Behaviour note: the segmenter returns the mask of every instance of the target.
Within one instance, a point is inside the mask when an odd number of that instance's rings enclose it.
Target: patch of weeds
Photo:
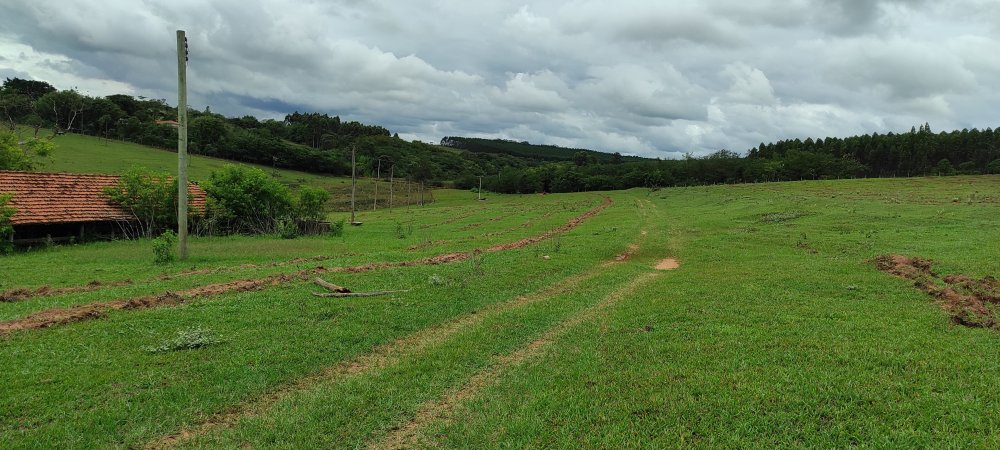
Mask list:
[[[154,262],[158,264],[165,264],[174,261],[175,257],[174,247],[177,242],[177,236],[175,232],[171,230],[167,230],[158,237],[152,240],[152,248],[154,255]]]
[[[412,223],[405,226],[399,222],[395,222],[395,230],[394,230],[396,237],[400,239],[404,239],[413,233],[413,227]]]
[[[550,248],[550,253],[559,253],[561,250],[561,236],[557,236],[551,241]]]
[[[796,247],[805,250],[810,254],[814,254],[819,253],[810,243],[806,234],[802,233],[799,240],[796,244]]]
[[[593,232],[592,235],[599,235],[609,233],[615,233],[619,230],[618,229],[617,227],[612,227],[608,228],[604,228],[604,229]]]
[[[184,350],[197,349],[224,342],[219,337],[214,335],[210,330],[199,327],[194,327],[178,331],[176,336],[172,339],[166,341],[158,346],[145,348],[146,351],[152,353],[163,353]]]
[[[277,230],[279,235],[284,239],[294,239],[300,236],[300,231],[298,225],[294,220],[290,219],[281,219],[277,224]]]
[[[447,284],[447,282],[444,278],[437,274],[434,274],[429,277],[428,282],[433,286],[442,286],[446,284]]]
[[[343,236],[344,229],[345,223],[345,219],[341,219],[338,221],[331,223],[330,228],[329,234],[335,237],[339,237]]]
[[[788,212],[779,212],[762,214],[758,219],[758,222],[768,224],[775,224],[789,221],[808,215],[807,213],[803,212],[790,211]]]
[[[482,274],[482,265],[483,255],[477,251],[469,258],[470,264],[470,270],[472,275],[478,275]]]

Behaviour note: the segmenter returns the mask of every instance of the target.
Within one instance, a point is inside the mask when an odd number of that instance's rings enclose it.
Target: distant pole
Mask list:
[[[406,178],[407,192],[406,199],[407,207],[408,211],[410,209],[411,197],[411,183],[408,177]]]
[[[481,192],[482,188],[482,177],[480,174],[479,179],[479,183],[478,196],[477,200],[482,200]]]
[[[188,195],[187,130],[187,97],[186,74],[187,52],[187,39],[183,30],[176,30],[177,46],[178,70],[178,210],[178,235],[179,259],[184,260],[188,255],[187,243],[188,239]]]
[[[390,213],[392,211],[393,201],[393,181],[394,163],[390,168],[390,190],[389,209]]]
[[[351,202],[351,223],[353,224],[356,222],[355,217],[355,206],[356,184],[356,172],[355,147],[352,143],[351,149],[352,163],[352,179]]]
[[[380,170],[381,160],[379,157],[378,161],[377,170],[377,175],[375,179],[374,199],[373,202],[373,210],[374,212],[377,208],[378,185],[380,178]]]

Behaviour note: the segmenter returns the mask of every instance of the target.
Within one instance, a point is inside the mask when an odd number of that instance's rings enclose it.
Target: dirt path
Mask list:
[[[368,449],[403,449],[416,447],[426,425],[437,420],[450,421],[455,419],[456,412],[462,403],[474,397],[487,387],[496,383],[503,374],[531,359],[541,355],[550,345],[567,332],[585,322],[591,321],[626,296],[634,292],[661,274],[660,272],[651,272],[638,276],[594,305],[551,327],[539,338],[508,354],[496,358],[489,367],[475,374],[463,385],[446,393],[439,399],[424,403],[413,418],[398,427],[381,439],[369,443]]]
[[[13,289],[0,293],[0,303],[5,302],[13,302],[22,301],[38,297],[56,296],[73,293],[90,292],[109,287],[127,286],[134,284],[131,279],[109,282],[103,282],[95,280],[81,286],[77,286],[54,288],[46,286],[35,288],[21,288]]]
[[[15,302],[44,297],[56,296],[75,293],[91,292],[112,287],[130,286],[136,283],[132,279],[107,282],[95,280],[84,285],[54,288],[46,286],[35,288],[18,288],[0,292],[0,302]],[[314,262],[332,259],[337,256],[317,256],[304,258],[300,257],[285,261],[278,261],[266,264],[245,264],[237,266],[231,266],[189,270],[172,273],[166,273],[156,276],[155,280],[164,281],[182,277],[212,274],[239,270],[281,267],[309,262]]]
[[[326,268],[318,267],[285,274],[277,274],[257,279],[246,279],[208,285],[185,290],[119,300],[93,303],[66,308],[55,308],[41,311],[22,318],[0,323],[0,336],[5,336],[19,331],[44,328],[103,317],[111,310],[144,309],[178,304],[191,299],[217,295],[230,292],[241,292],[258,290],[291,282],[307,280],[318,274],[333,273],[358,273],[381,269],[443,264],[462,261],[481,253],[491,253],[523,248],[571,230],[602,211],[613,203],[610,197],[605,197],[602,203],[561,226],[536,236],[505,244],[499,244],[481,250],[477,249],[470,252],[450,253],[408,261],[371,263],[364,265]]]

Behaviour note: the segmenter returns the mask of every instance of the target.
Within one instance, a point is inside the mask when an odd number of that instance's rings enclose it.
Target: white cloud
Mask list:
[[[127,1],[38,0],[0,3],[0,74],[44,79],[61,88],[75,87],[93,95],[124,93],[174,99],[174,29],[185,28],[191,42],[190,103],[232,115],[254,114],[275,118],[295,110],[315,110],[388,127],[406,137],[435,142],[445,135],[497,137],[672,158],[686,152],[705,154],[725,147],[740,152],[765,140],[907,130],[912,125],[929,121],[935,129],[996,126],[995,106],[1000,100],[1000,65],[992,55],[1000,52],[999,10],[993,0],[922,1],[918,0],[772,0],[664,1],[624,0],[611,4],[594,0],[499,2],[437,1],[418,3],[395,0],[292,2],[277,0],[236,0],[139,3]]]

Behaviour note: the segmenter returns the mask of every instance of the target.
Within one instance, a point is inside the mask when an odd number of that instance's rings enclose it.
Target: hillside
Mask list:
[[[569,148],[551,145],[541,145],[502,139],[491,139],[460,137],[444,137],[441,142],[441,146],[465,150],[475,153],[502,154],[535,160],[550,161],[573,161],[583,155],[591,162],[604,163],[612,163],[626,161],[641,161],[650,159],[633,156],[625,156],[615,153],[608,153],[589,149]]]
[[[128,142],[117,141],[76,134],[67,134],[55,137],[56,151],[39,170],[57,172],[117,174],[136,166],[174,173],[177,169],[177,155],[173,152]],[[261,168],[282,183],[294,189],[304,186],[319,187],[331,193],[330,210],[348,210],[349,206],[351,182],[350,177],[337,177],[244,163],[198,155],[190,155],[189,174],[192,181],[200,182],[208,180],[212,172],[218,170],[227,164],[238,164]],[[372,179],[359,178],[357,193],[357,209],[372,208],[375,183]],[[401,204],[418,201],[417,191],[419,187],[415,185],[410,187],[410,197],[405,196],[406,184],[396,180],[394,188],[398,191],[393,203]],[[379,183],[379,204],[384,205],[388,202],[389,183],[385,180]],[[432,198],[431,194],[425,193],[425,200]]]

